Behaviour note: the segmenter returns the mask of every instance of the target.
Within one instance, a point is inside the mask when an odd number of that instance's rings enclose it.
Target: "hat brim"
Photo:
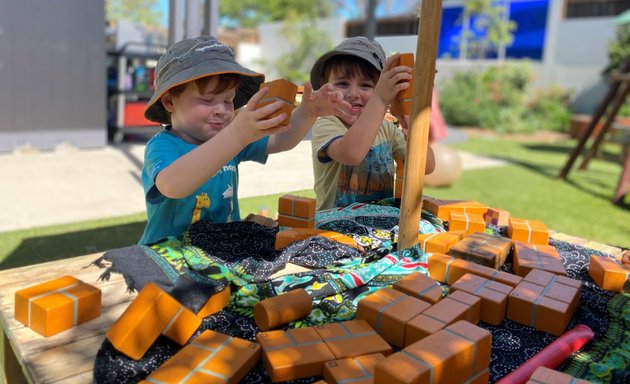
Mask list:
[[[187,83],[204,77],[225,74],[236,74],[242,76],[234,99],[234,108],[237,109],[247,104],[248,100],[258,91],[265,78],[263,74],[252,71],[232,61],[220,60],[212,60],[208,62],[204,62],[181,71],[163,83],[159,88],[155,90],[153,96],[147,104],[144,115],[148,120],[163,124],[171,124],[170,115],[164,107],[161,101],[161,97],[171,89],[179,85]]]
[[[323,84],[319,84],[323,80],[323,74],[324,68],[328,60],[335,56],[350,56],[357,57],[364,60],[368,63],[376,68],[380,73],[381,69],[376,66],[373,62],[374,58],[369,55],[362,52],[357,51],[337,50],[333,50],[328,52],[323,55],[316,61],[311,70],[310,75],[310,81],[312,85],[314,90],[318,90]]]

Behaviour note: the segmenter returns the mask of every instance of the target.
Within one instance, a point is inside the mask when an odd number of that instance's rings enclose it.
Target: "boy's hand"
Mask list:
[[[351,106],[348,102],[343,99],[343,94],[339,91],[334,89],[331,83],[324,84],[319,90],[314,91],[310,82],[306,82],[304,85],[304,91],[301,103],[306,113],[312,117],[328,116],[330,115],[341,116],[350,114]]]
[[[268,91],[268,87],[264,87],[255,94],[251,98],[244,109],[240,111],[226,128],[233,130],[239,140],[244,146],[263,137],[287,131],[291,126],[287,124],[283,125],[279,125],[286,117],[286,113],[280,113],[278,116],[270,117],[270,115],[279,110],[283,104],[280,100],[256,109],[256,106]]]
[[[378,97],[387,105],[391,103],[399,92],[409,87],[412,76],[412,68],[407,66],[402,66],[396,65],[399,60],[400,54],[398,53],[389,57],[386,62],[374,90],[374,95]]]

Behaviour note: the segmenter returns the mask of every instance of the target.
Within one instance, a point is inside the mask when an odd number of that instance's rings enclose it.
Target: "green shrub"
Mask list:
[[[569,94],[558,87],[532,92],[531,87],[533,72],[529,62],[524,61],[490,67],[482,72],[457,73],[451,80],[445,83],[440,92],[440,107],[447,123],[456,126],[475,126],[492,129],[498,132],[533,132],[541,130],[563,131],[568,128],[570,115],[569,102]]]

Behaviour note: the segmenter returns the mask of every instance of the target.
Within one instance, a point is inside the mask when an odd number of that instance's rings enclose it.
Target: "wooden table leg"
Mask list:
[[[626,145],[624,149],[625,154],[624,155],[623,167],[617,186],[613,199],[613,203],[618,204],[622,204],[625,196],[628,192],[630,188],[630,145]]]
[[[9,384],[28,384],[21,367],[16,357],[12,347],[1,325],[0,330],[1,335],[0,344],[1,349],[0,356],[0,379],[4,379],[2,382]]]

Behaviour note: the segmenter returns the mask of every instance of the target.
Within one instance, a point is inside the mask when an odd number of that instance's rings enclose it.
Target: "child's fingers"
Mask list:
[[[256,107],[258,103],[262,100],[267,93],[269,89],[268,87],[263,87],[251,97],[245,108],[247,110],[252,111],[256,110]]]
[[[276,116],[268,118],[269,119],[259,120],[256,124],[256,125],[260,130],[264,130],[267,131],[279,125],[281,125],[282,121],[287,117],[286,113],[281,113]]]
[[[279,110],[280,110],[285,103],[277,100],[269,104],[256,108],[254,106],[254,111],[256,120],[261,120]]]
[[[310,99],[312,94],[313,94],[313,88],[309,80],[304,85],[304,89],[302,97],[303,100],[308,100]]]
[[[383,69],[383,71],[387,71],[396,66],[397,66],[399,61],[400,53],[396,53],[388,58],[385,63]]]

